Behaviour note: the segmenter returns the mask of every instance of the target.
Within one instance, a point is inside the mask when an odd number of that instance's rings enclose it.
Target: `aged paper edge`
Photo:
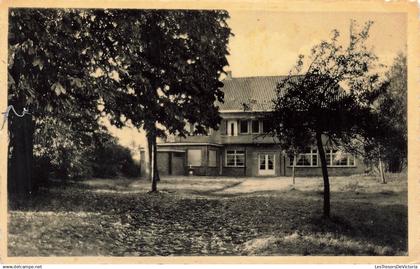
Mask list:
[[[408,101],[408,181],[409,251],[408,256],[278,256],[195,256],[169,257],[25,257],[7,257],[7,129],[5,128],[0,134],[0,263],[15,264],[29,263],[34,264],[63,264],[72,263],[95,264],[99,263],[132,264],[138,263],[149,264],[182,264],[186,263],[217,264],[317,264],[321,263],[344,264],[357,264],[420,263],[420,190],[419,168],[420,122],[419,114],[420,102],[420,68],[419,61],[420,51],[418,41],[420,35],[419,18],[417,3],[413,1],[356,1],[337,0],[333,1],[310,1],[306,0],[298,1],[278,1],[274,0],[254,1],[223,0],[213,1],[209,0],[201,1],[194,0],[184,1],[169,0],[163,1],[115,1],[98,0],[80,1],[27,1],[23,0],[5,1],[0,1],[0,42],[1,46],[0,55],[0,64],[2,72],[0,74],[0,110],[4,111],[7,106],[7,35],[8,7],[42,7],[61,8],[65,7],[82,8],[124,8],[179,9],[215,9],[238,10],[265,10],[283,12],[376,12],[405,13],[407,17]]]

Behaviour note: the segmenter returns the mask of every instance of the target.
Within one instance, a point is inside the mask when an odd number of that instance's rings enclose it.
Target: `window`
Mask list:
[[[260,130],[259,125],[259,121],[257,120],[252,120],[252,133],[258,134],[259,132],[259,128]]]
[[[260,170],[273,170],[274,168],[274,154],[261,154],[260,156],[259,154]]]
[[[201,149],[189,149],[188,152],[188,165],[191,166],[202,166]]]
[[[178,158],[184,157],[184,153],[182,152],[174,152],[173,155],[173,157]]]
[[[262,125],[263,125],[262,128],[263,133],[268,133],[268,131],[270,127],[271,124],[270,121],[266,120],[263,120]]]
[[[326,156],[327,166],[332,166],[332,167],[336,166],[340,167],[347,166],[355,166],[355,157],[352,155],[348,153],[333,149],[327,149],[326,152]]]
[[[216,167],[217,165],[217,163],[216,158],[217,160],[216,154],[216,150],[209,150],[208,153],[208,166],[211,167]]]
[[[248,132],[248,121],[246,120],[241,120],[240,123],[240,133],[243,134],[247,134]]]
[[[230,150],[226,151],[226,166],[233,167],[244,167],[245,155],[244,151],[240,150]]]
[[[318,166],[318,154],[316,149],[307,148],[304,153],[302,153],[297,156],[296,163],[296,167],[314,167]],[[289,160],[289,165],[292,166],[293,166],[293,158],[292,156]]]
[[[230,136],[237,136],[238,133],[237,126],[238,123],[237,120],[230,120],[228,121],[227,122],[227,135]]]

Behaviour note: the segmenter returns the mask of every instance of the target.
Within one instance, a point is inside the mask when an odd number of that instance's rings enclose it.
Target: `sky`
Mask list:
[[[373,48],[381,63],[390,64],[398,52],[406,50],[406,19],[405,14],[399,13],[352,13],[336,12],[332,13],[298,12],[230,11],[231,18],[228,22],[235,36],[231,38],[229,46],[231,55],[228,57],[229,67],[234,77],[266,75],[285,75],[293,67],[299,54],[307,55],[314,44],[318,43],[322,40],[328,40],[333,29],[337,29],[341,35],[340,41],[344,44],[348,43],[349,37],[350,20],[355,19],[360,25],[369,20],[374,21],[369,39],[368,46]]]
[[[224,69],[232,71],[233,77],[276,75],[285,75],[293,67],[299,54],[307,55],[314,44],[329,38],[332,30],[337,29],[341,34],[340,41],[344,44],[348,43],[349,36],[350,20],[355,19],[360,25],[369,20],[374,21],[370,34],[368,45],[376,54],[382,64],[391,65],[397,53],[406,51],[407,38],[405,13],[357,13],[331,12],[327,13],[303,12],[287,12],[231,10],[228,23],[234,35],[229,42],[230,55],[228,57],[229,67]],[[146,146],[144,134],[134,129],[109,127],[110,131],[120,139],[120,143],[125,146],[140,145]]]

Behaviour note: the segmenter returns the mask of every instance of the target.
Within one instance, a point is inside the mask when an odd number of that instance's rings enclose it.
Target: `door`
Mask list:
[[[184,175],[185,173],[185,167],[184,169],[185,163],[185,153],[181,152],[173,152],[172,155],[172,170],[171,168],[172,175]]]
[[[262,154],[259,154],[258,157],[258,166],[259,164],[258,171],[259,175],[263,176],[270,175],[275,175],[275,154],[273,153],[266,153]]]
[[[170,153],[168,152],[157,152],[157,167],[160,175],[169,175],[170,173]]]

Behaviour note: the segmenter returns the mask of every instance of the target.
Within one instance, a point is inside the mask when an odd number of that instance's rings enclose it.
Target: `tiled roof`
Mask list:
[[[285,78],[285,76],[263,76],[259,77],[250,77],[228,78],[223,81],[224,85],[222,89],[224,93],[224,103],[218,103],[221,112],[234,111],[260,111],[271,110],[273,106],[272,100],[276,97],[276,87],[278,82]]]

